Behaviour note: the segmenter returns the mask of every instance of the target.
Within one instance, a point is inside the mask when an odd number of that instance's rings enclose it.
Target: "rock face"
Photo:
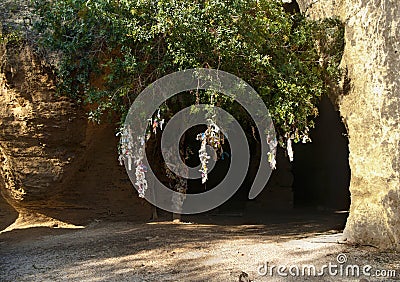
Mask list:
[[[18,48],[8,48],[3,45],[0,50],[0,55],[2,59],[0,78],[0,157],[1,165],[0,170],[4,185],[3,194],[10,199],[18,201],[33,201],[46,198],[48,194],[56,192],[66,173],[66,169],[75,159],[81,148],[80,143],[84,140],[86,127],[85,117],[77,106],[66,98],[55,97],[54,84],[36,59],[28,45],[24,44]]]
[[[399,165],[400,133],[399,123],[400,119],[400,32],[400,2],[396,0],[377,0],[373,1],[357,0],[324,0],[318,1],[298,0],[301,11],[312,18],[339,17],[345,25],[345,48],[342,63],[342,67],[347,71],[343,81],[343,92],[338,96],[337,103],[341,114],[347,127],[349,139],[351,178],[350,190],[351,194],[351,203],[350,214],[344,232],[349,241],[364,244],[369,244],[388,249],[400,249],[400,169]]]
[[[89,123],[83,108],[65,97],[56,97],[53,81],[28,44],[24,44],[17,48],[9,48],[3,45],[0,49],[0,56],[2,60],[0,76],[0,190],[1,194],[15,210],[21,214],[39,213],[49,217],[80,224],[92,219],[114,216],[126,220],[148,220],[151,215],[150,206],[138,197],[123,168],[118,165],[116,148],[118,141],[114,133],[114,125],[108,124],[100,126]]]
[[[83,223],[90,219],[99,218],[106,216],[122,216],[129,220],[145,220],[150,218],[151,212],[149,205],[143,201],[138,199],[137,194],[122,167],[118,166],[117,155],[117,139],[114,132],[114,125],[97,126],[88,122],[84,108],[66,97],[57,97],[51,72],[34,52],[33,44],[28,35],[29,28],[15,28],[21,19],[29,9],[24,6],[24,1],[8,1],[0,4],[0,194],[20,215],[36,213],[74,223]],[[0,201],[0,215],[1,229],[5,227],[1,217],[6,210],[9,215],[10,206],[4,207],[4,201]],[[14,14],[7,13],[13,7]]]

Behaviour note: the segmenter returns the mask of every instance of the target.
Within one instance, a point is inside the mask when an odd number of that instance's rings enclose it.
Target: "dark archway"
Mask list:
[[[250,146],[253,165],[251,165],[245,181],[236,194],[217,210],[226,210],[238,212],[261,211],[288,211],[294,208],[307,208],[336,211],[348,211],[350,204],[350,194],[349,189],[350,177],[348,140],[345,127],[341,120],[339,113],[334,107],[328,97],[323,97],[319,105],[319,115],[315,122],[315,128],[311,130],[312,143],[301,144],[294,144],[294,162],[290,163],[284,149],[279,148],[277,156],[277,168],[273,173],[265,189],[253,200],[248,200],[248,192],[255,174],[258,169],[259,155],[256,153],[259,149],[256,142]],[[210,180],[206,185],[210,189],[222,180],[230,163],[226,161],[217,161],[217,165],[210,176]],[[198,193],[204,191],[204,185],[200,184],[199,180],[188,182],[190,189],[189,193]],[[186,133],[192,137],[188,140],[195,140],[195,133],[190,131]],[[192,142],[194,146],[192,151],[197,152],[199,143]],[[193,166],[198,164],[197,156],[194,156],[195,162],[189,164]]]
[[[295,160],[291,164],[284,149],[278,147],[277,158],[277,169],[273,171],[270,179],[264,190],[253,200],[248,200],[248,193],[258,167],[259,156],[257,142],[251,143],[251,165],[246,179],[235,195],[218,208],[203,214],[184,216],[183,220],[216,224],[263,224],[269,226],[274,223],[287,224],[293,227],[300,226],[305,233],[306,227],[310,226],[319,232],[331,230],[343,230],[347,218],[350,201],[349,185],[350,177],[348,141],[345,127],[342,122],[339,114],[327,97],[323,97],[319,106],[320,113],[315,122],[315,128],[310,132],[313,142],[305,144],[296,144],[294,148]],[[215,169],[215,180],[225,175],[226,169],[222,161]],[[200,192],[199,188],[205,186],[191,181],[189,190],[193,192]],[[192,165],[199,164],[195,160]],[[194,135],[192,131],[187,135]],[[193,152],[198,148],[193,147]]]
[[[325,210],[348,210],[350,205],[350,194],[349,190],[350,180],[350,176],[348,140],[346,133],[346,129],[340,118],[339,112],[335,110],[333,105],[328,97],[323,97],[319,106],[319,115],[316,121],[316,125],[311,133],[312,143],[302,144],[297,144],[294,146],[295,154],[295,158],[292,169],[294,177],[293,189],[294,195],[294,203],[295,207],[314,207]]]
[[[350,180],[349,153],[346,129],[339,114],[335,109],[329,98],[324,95],[319,105],[319,115],[315,121],[315,127],[310,132],[312,143],[304,143],[294,144],[294,162],[290,163],[283,149],[279,148],[277,156],[277,168],[272,174],[267,186],[255,200],[251,201],[247,199],[248,186],[251,185],[251,179],[241,187],[234,197],[225,204],[225,206],[236,206],[233,202],[246,202],[246,209],[266,212],[271,211],[288,211],[294,208],[306,208],[317,209],[321,211],[348,211],[350,204],[350,194],[349,190]]]

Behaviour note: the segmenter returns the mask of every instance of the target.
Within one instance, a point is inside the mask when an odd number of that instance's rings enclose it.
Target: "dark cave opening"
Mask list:
[[[312,143],[306,144],[296,144],[294,148],[296,156],[292,165],[292,169],[294,177],[293,187],[295,207],[312,207],[325,210],[341,210],[348,211],[350,204],[350,194],[349,190],[350,176],[348,139],[346,133],[346,129],[340,118],[339,112],[335,110],[329,98],[324,96],[319,105],[319,115],[316,120],[316,124],[311,133]]]
[[[349,190],[350,176],[348,140],[345,127],[338,112],[333,105],[328,97],[323,97],[319,105],[319,115],[315,121],[315,127],[310,131],[311,143],[301,144],[294,144],[294,161],[290,164],[285,149],[279,148],[277,154],[277,169],[273,171],[268,183],[262,192],[254,200],[249,200],[248,196],[255,174],[259,168],[260,149],[258,143],[248,138],[251,156],[250,164],[246,178],[234,195],[223,204],[213,210],[197,215],[183,216],[189,220],[197,221],[204,216],[211,216],[210,222],[225,222],[233,219],[237,223],[266,223],[274,217],[280,218],[281,215],[294,216],[299,216],[305,212],[305,217],[325,215],[323,219],[314,220],[330,220],[329,213],[334,220],[334,226],[339,230],[343,228],[347,217],[350,204],[350,194]],[[200,179],[188,180],[188,193],[201,193],[214,187],[220,183],[225,176],[230,164],[229,158],[216,161],[215,166],[209,175],[209,180],[203,185]],[[198,151],[201,143],[196,139],[197,134],[205,130],[206,125],[199,125],[186,130],[184,145],[186,149],[186,164],[191,167],[199,165]],[[230,152],[228,140],[224,146],[224,151]]]
[[[294,144],[294,161],[290,163],[284,149],[279,148],[277,154],[277,169],[273,171],[270,179],[264,190],[253,200],[247,199],[257,165],[250,165],[250,170],[244,182],[235,194],[221,206],[207,214],[218,214],[225,218],[221,221],[229,221],[228,217],[236,217],[233,221],[249,223],[265,223],[276,217],[277,221],[283,215],[288,215],[287,220],[293,216],[302,216],[306,218],[316,216],[315,222],[322,221],[332,221],[332,226],[339,230],[343,229],[347,217],[350,204],[350,194],[349,190],[350,176],[348,140],[345,127],[341,120],[339,113],[334,107],[328,97],[323,97],[319,105],[319,115],[315,121],[315,128],[311,130],[312,143],[301,144]],[[258,164],[259,160],[256,143],[252,143],[251,148],[251,162]],[[220,179],[227,168],[218,161],[213,173]],[[217,220],[214,216],[211,220]],[[192,183],[191,187],[197,186]]]

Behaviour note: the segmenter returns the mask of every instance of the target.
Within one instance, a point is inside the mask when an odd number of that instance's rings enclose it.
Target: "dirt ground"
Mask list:
[[[141,223],[125,221],[117,222],[112,218],[93,221],[85,226],[65,225],[51,228],[38,225],[23,229],[14,229],[0,234],[0,281],[399,281],[400,277],[400,256],[392,252],[380,252],[371,246],[354,246],[341,242],[341,231],[346,215],[293,210],[289,212],[250,214],[237,214],[211,213],[204,215],[183,217],[183,223],[172,223],[169,219],[169,215],[162,214],[160,220],[155,222]],[[302,267],[307,264],[314,264],[318,272],[322,265],[331,263],[344,266],[357,264],[361,270],[364,265],[372,265],[370,273],[374,276],[377,270],[395,270],[397,277],[384,277],[370,276],[348,277],[345,270],[335,276],[329,276],[326,268],[324,277],[307,276],[307,269],[302,277]],[[272,265],[286,265],[286,277],[278,275],[275,267],[273,275],[263,273],[268,262],[268,272]],[[288,273],[288,268],[295,265],[299,268],[300,276],[296,277]],[[242,272],[247,273],[250,280],[238,280]],[[346,256],[348,262],[338,263],[338,255]],[[392,276],[388,271],[384,276]]]

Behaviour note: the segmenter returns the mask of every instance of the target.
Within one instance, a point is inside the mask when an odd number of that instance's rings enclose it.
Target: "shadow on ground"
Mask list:
[[[23,230],[15,230],[0,234],[0,281],[59,281],[63,280],[76,281],[236,281],[241,271],[245,271],[253,278],[257,277],[257,266],[266,260],[274,263],[311,261],[316,262],[327,262],[335,260],[336,255],[350,247],[337,243],[340,234],[336,224],[343,224],[345,216],[325,213],[318,214],[306,211],[292,211],[294,212],[259,214],[258,223],[248,221],[247,215],[238,216],[213,214],[184,217],[183,219],[190,222],[175,224],[169,221],[150,222],[141,224],[129,222],[94,222],[83,229],[75,230],[43,228],[34,228]],[[323,240],[311,240],[320,236],[325,236]]]

